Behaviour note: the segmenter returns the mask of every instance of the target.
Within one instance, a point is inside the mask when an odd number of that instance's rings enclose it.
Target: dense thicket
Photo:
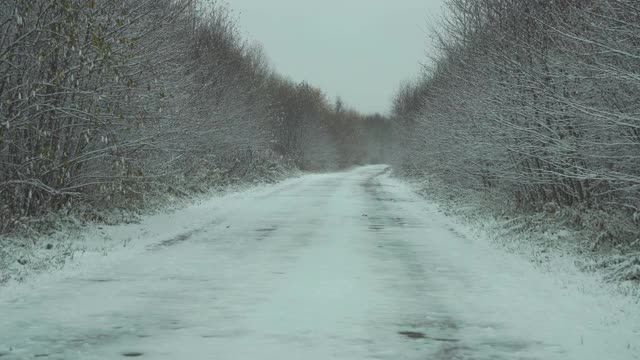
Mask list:
[[[270,67],[259,46],[247,44],[240,36],[228,11],[220,7],[196,13],[192,0],[0,0],[0,233],[25,224],[27,219],[60,210],[132,207],[156,192],[187,192],[230,181],[263,176],[279,167],[294,166],[304,169],[327,169],[366,161],[365,140],[357,135],[363,131],[364,117],[331,105],[320,91],[306,84],[296,84],[277,75]]]
[[[394,103],[395,136],[404,145],[396,148],[396,162],[407,171],[430,175],[460,189],[476,189],[503,194],[514,206],[524,210],[555,212],[559,208],[581,209],[572,221],[581,226],[588,221],[597,231],[596,245],[604,241],[618,245],[637,244],[640,200],[640,4],[635,0],[448,0],[449,11],[437,41],[439,53],[420,81],[403,86]],[[595,212],[596,216],[586,219],[578,215]]]

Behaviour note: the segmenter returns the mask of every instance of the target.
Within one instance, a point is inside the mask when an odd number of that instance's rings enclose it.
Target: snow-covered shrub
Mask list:
[[[494,194],[499,208],[512,218],[524,216],[522,226],[537,227],[542,222],[565,224],[581,231],[586,249],[631,251],[640,231],[637,214],[640,207],[640,104],[637,99],[640,94],[640,33],[636,25],[640,20],[640,10],[635,0],[569,1],[488,0],[484,1],[461,0],[448,2],[449,11],[435,44],[439,50],[432,63],[417,81],[403,86],[395,97],[393,113],[394,166],[414,176],[429,176],[460,192],[472,190]]]
[[[135,210],[157,197],[168,195],[185,196],[234,182],[272,180],[291,166],[324,169],[342,167],[366,160],[366,147],[360,115],[341,106],[334,108],[321,91],[306,83],[297,84],[275,74],[259,45],[250,45],[243,39],[230,11],[220,5],[197,7],[192,0],[8,0],[0,2],[0,175],[0,234],[28,226],[29,222],[53,212],[82,212],[88,220],[103,220],[102,212]],[[377,117],[378,128],[388,128],[384,118]]]

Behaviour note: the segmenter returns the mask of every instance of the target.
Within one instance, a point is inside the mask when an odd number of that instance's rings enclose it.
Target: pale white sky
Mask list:
[[[376,112],[385,113],[389,110],[392,98],[401,82],[417,75],[420,70],[420,64],[426,61],[426,54],[431,43],[429,32],[433,20],[440,17],[444,0],[228,0],[229,5],[234,11],[244,35],[263,44],[265,52],[278,72],[296,81],[305,80],[321,89],[332,99],[339,95],[349,105],[362,112],[369,113]]]

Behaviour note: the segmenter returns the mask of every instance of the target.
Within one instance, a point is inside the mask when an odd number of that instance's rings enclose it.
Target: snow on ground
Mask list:
[[[176,199],[176,205],[172,207],[165,207],[163,211],[150,215],[142,216],[139,220],[132,223],[113,226],[98,224],[83,226],[61,226],[62,230],[54,232],[50,236],[40,239],[37,250],[30,243],[22,248],[18,246],[7,246],[4,251],[18,251],[24,253],[17,257],[29,260],[27,266],[22,266],[16,261],[7,269],[0,268],[0,274],[3,270],[13,273],[6,277],[17,279],[5,284],[0,284],[0,299],[7,296],[13,296],[17,293],[28,292],[44,283],[77,273],[139,255],[148,246],[170,240],[199,225],[213,221],[212,212],[218,216],[227,209],[233,208],[239,200],[247,199],[252,200],[255,194],[268,194],[281,188],[290,186],[300,180],[297,176],[276,184],[244,185],[229,188],[224,191],[216,190],[189,200]],[[55,265],[48,270],[45,261],[56,261]],[[48,250],[44,247],[48,244],[54,244],[53,249]],[[16,242],[25,242],[25,239],[10,239]],[[51,272],[42,274],[43,269]],[[59,267],[63,267],[63,271],[58,271]]]
[[[631,298],[585,290],[586,278],[579,274],[541,272],[525,259],[495,247],[483,237],[471,237],[463,227],[412,192],[410,186],[390,177],[385,166],[368,166],[341,173],[307,176],[272,186],[217,199],[170,214],[148,217],[142,223],[104,228],[102,237],[128,243],[127,248],[113,249],[108,257],[90,252],[76,259],[75,265],[24,284],[0,288],[0,353],[2,360],[46,356],[51,359],[116,359],[126,357],[161,359],[479,359],[640,359],[640,311]]]
[[[220,207],[230,203],[238,197],[245,196],[288,178],[290,182],[285,182],[285,186],[302,174],[298,170],[290,168],[285,164],[271,164],[267,163],[247,164],[251,169],[243,180],[229,183],[230,179],[221,179],[220,185],[203,192],[192,189],[173,188],[172,192],[183,194],[178,197],[168,193],[161,196],[154,196],[135,212],[131,210],[112,209],[101,211],[92,211],[92,215],[99,219],[94,224],[78,218],[75,213],[84,209],[76,209],[70,216],[66,216],[61,212],[49,214],[45,219],[31,219],[35,223],[39,222],[47,225],[39,226],[40,230],[32,230],[27,225],[23,231],[12,235],[0,235],[0,286],[4,286],[8,282],[21,282],[45,272],[58,270],[79,256],[83,259],[89,259],[93,256],[103,257],[118,250],[149,241],[160,241],[162,236],[167,236],[166,230],[170,232],[180,230],[182,226],[188,227],[194,210]],[[137,226],[111,227],[104,224],[138,223],[140,218],[145,222]],[[178,216],[173,212],[184,209]],[[43,229],[48,229],[48,234],[42,234]],[[148,235],[154,233],[161,238]]]

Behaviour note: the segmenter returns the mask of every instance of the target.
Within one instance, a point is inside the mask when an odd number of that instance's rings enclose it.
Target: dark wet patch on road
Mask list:
[[[428,337],[426,338],[428,339],[440,342],[458,342],[461,340],[456,339],[446,338]]]
[[[451,344],[443,344],[438,350],[433,359],[447,360],[450,359],[460,359],[475,358],[474,354],[482,353],[488,358],[499,360],[513,359],[515,354],[524,352],[533,347],[545,345],[540,342],[503,338],[494,339],[482,341],[472,344],[464,343],[459,340],[452,341],[448,341],[441,339],[442,342],[448,342]]]
[[[448,318],[442,318],[440,319],[432,319],[410,324],[407,326],[412,330],[399,331],[398,334],[403,335],[411,339],[417,340],[421,339],[438,342],[457,342],[461,341],[452,335],[458,333],[461,325],[454,321]]]
[[[83,281],[91,282],[96,283],[105,283],[118,281],[116,279],[104,278],[105,279],[97,278],[92,278],[88,279],[83,279]]]
[[[147,246],[147,250],[154,251],[163,249],[175,246],[188,240],[194,235],[199,233],[204,230],[198,229],[199,230],[194,230],[184,233],[178,235],[170,239],[163,241],[159,243]]]
[[[176,320],[173,320],[169,322],[168,330],[169,329],[175,331],[181,330],[186,328],[186,326],[183,326],[180,321]]]
[[[254,231],[261,232],[267,233],[272,232],[277,230],[277,227],[275,226],[271,226],[273,227],[259,228]]]
[[[124,352],[123,351],[122,356],[127,357],[140,357],[144,355],[145,354],[141,352],[137,352],[134,351],[130,352]]]
[[[380,216],[368,215],[362,217],[365,218],[371,223],[368,226],[369,230],[375,231],[375,232],[387,229],[402,228],[417,226],[412,224],[411,224],[405,219],[401,217],[385,216]]]
[[[459,340],[457,339],[449,338],[433,337],[429,336],[422,332],[414,331],[401,331],[397,334],[403,335],[411,339],[418,340],[420,339],[436,341],[441,342],[458,342]]]
[[[450,232],[460,239],[464,240],[464,242],[469,244],[472,243],[471,239],[470,239],[452,226],[448,226],[447,229]]]
[[[259,233],[259,235],[256,240],[260,241],[264,240],[270,236],[278,230],[278,227],[274,225],[270,226],[269,226],[256,229],[255,232]]]
[[[426,335],[425,334],[421,332],[411,331],[401,331],[397,334],[403,335],[411,339],[425,339],[426,337]]]
[[[378,188],[383,188],[382,184],[381,186],[377,187],[371,187],[369,188],[373,191],[369,191],[373,196],[375,191],[375,193],[376,193],[374,197],[375,201],[380,202],[387,202],[399,204],[406,203],[414,203],[418,201],[415,201],[417,200],[398,197],[386,197],[382,195],[383,191],[378,191]],[[384,191],[385,195],[388,193]]]
[[[9,355],[9,352],[4,352],[0,351],[0,357],[7,356]]]

